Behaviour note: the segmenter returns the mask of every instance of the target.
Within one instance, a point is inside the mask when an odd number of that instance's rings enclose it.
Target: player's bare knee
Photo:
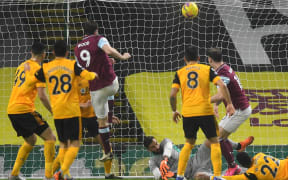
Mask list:
[[[190,145],[194,145],[196,143],[196,139],[194,138],[186,138],[186,142],[192,144]]]
[[[56,136],[52,133],[50,134],[49,135],[47,139],[49,141],[56,141]]]
[[[77,140],[71,140],[69,146],[70,147],[80,147],[81,143],[81,141]]]
[[[56,141],[56,137],[53,133],[50,127],[45,130],[43,132],[40,136],[44,141]]]
[[[28,137],[26,137],[24,138],[26,143],[27,143],[32,146],[34,146],[36,144],[37,140],[37,136],[34,134]]]
[[[219,128],[219,132],[220,136],[219,134],[219,140],[227,139],[231,133],[225,130],[224,128],[220,127]]]
[[[214,137],[207,139],[209,140],[211,144],[219,143],[218,138],[219,137]]]
[[[108,121],[107,117],[103,117],[105,118],[97,118],[97,120],[100,128],[101,127],[106,127],[108,125]]]

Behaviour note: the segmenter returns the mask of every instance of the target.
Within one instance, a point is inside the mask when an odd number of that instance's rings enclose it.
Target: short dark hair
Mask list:
[[[67,43],[63,40],[59,40],[55,42],[54,46],[54,50],[55,56],[61,57],[65,57],[67,50]]]
[[[144,147],[146,147],[148,149],[150,144],[151,144],[154,138],[153,136],[145,136],[144,139],[144,143],[143,141]]]
[[[97,29],[98,31],[98,24],[96,22],[92,21],[90,22],[86,22],[84,25],[84,34],[86,35],[90,35],[94,34]]]
[[[44,53],[46,49],[46,45],[38,41],[35,41],[32,46],[31,49],[32,53],[35,55],[40,55]]]
[[[198,48],[194,46],[189,46],[189,47],[185,49],[185,57],[187,61],[197,61],[199,56],[198,53]]]
[[[212,58],[215,62],[221,62],[222,60],[222,53],[220,49],[218,48],[210,48],[209,50],[208,48],[207,55]]]
[[[238,162],[244,167],[246,168],[250,168],[252,164],[252,160],[250,156],[249,156],[247,152],[239,152],[236,157]]]

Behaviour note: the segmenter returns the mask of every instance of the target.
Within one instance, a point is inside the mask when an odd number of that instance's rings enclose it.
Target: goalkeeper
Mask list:
[[[179,152],[180,150],[174,145],[173,145],[172,141],[166,138],[159,144],[155,138],[151,136],[144,137],[144,146],[151,152],[155,155],[150,158],[149,163],[149,167],[156,180],[161,178],[167,180],[167,178],[174,177],[175,179],[177,175],[176,173],[178,168]],[[213,174],[211,170],[212,168],[210,156],[210,146],[209,141],[206,140],[203,144],[200,145],[197,152],[194,156],[189,158],[186,170],[184,175],[186,179],[191,179],[196,177],[198,173],[211,175]]]

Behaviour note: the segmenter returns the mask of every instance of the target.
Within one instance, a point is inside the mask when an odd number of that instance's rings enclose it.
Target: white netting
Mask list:
[[[79,1],[39,0],[0,1],[0,51],[1,97],[0,116],[1,120],[0,143],[0,177],[6,177],[11,170],[16,156],[19,145],[24,141],[17,137],[6,114],[6,109],[14,77],[15,68],[22,62],[30,57],[30,48],[34,40],[39,40],[49,45],[49,52],[47,60],[51,58],[51,48],[56,39],[66,39],[71,48],[70,57],[73,58],[73,47],[83,37],[82,24],[89,20],[98,21],[100,34],[105,35],[112,45],[121,52],[129,52],[133,55],[130,61],[115,63],[114,68],[120,80],[120,90],[116,97],[115,110],[114,114],[120,118],[123,123],[113,128],[112,142],[114,142],[115,159],[112,171],[118,175],[133,176],[144,176],[151,175],[148,168],[148,158],[150,154],[142,147],[143,134],[155,136],[159,141],[166,137],[172,139],[175,144],[184,144],[184,139],[181,125],[172,124],[169,102],[170,87],[175,71],[184,65],[183,57],[185,47],[192,44],[199,47],[200,63],[207,63],[205,54],[208,47],[220,47],[223,52],[224,60],[236,71],[247,94],[250,99],[253,111],[251,116],[231,138],[237,142],[250,135],[255,135],[255,146],[248,148],[248,152],[255,153],[261,151],[270,153],[278,157],[283,157],[288,154],[286,145],[288,140],[285,134],[287,127],[287,74],[288,66],[287,61],[288,25],[288,2],[278,0],[209,0],[197,1],[199,9],[199,16],[192,20],[184,19],[181,14],[181,7],[185,1],[165,0],[160,1],[96,0]],[[73,176],[78,177],[103,176],[103,164],[97,160],[101,155],[100,145],[93,145],[84,144],[71,170]],[[42,146],[42,141],[38,140],[39,145],[33,150],[21,171],[26,177],[42,177],[44,164]],[[54,128],[53,120],[38,100],[36,109],[48,120],[50,126]],[[200,130],[197,143],[202,143],[204,138]]]

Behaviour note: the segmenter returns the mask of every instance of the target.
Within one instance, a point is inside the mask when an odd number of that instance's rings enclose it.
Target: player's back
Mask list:
[[[38,70],[41,68],[39,64],[33,60],[27,60],[19,65],[16,70],[14,83],[13,86],[8,105],[7,112],[9,114],[18,114],[31,112],[35,111],[35,109],[34,102],[37,95],[37,91],[36,87],[46,87],[45,83],[38,83],[34,86],[33,87],[29,87],[24,85],[26,82],[25,76],[24,65],[25,63],[29,63],[30,69],[30,70],[33,74]],[[23,91],[23,88],[32,88],[28,90]]]
[[[43,64],[43,70],[45,78],[47,83],[53,114],[54,119],[60,119],[76,117],[80,117],[80,110],[77,83],[75,75],[75,69],[74,69],[76,61],[74,61],[64,58],[56,58],[50,62]]]
[[[242,86],[238,77],[235,73],[231,67],[226,64],[224,64],[218,68],[217,71],[218,74],[226,85],[230,93],[231,99],[235,109],[239,109],[243,110],[249,107],[249,103],[248,99],[245,95],[245,92]]]
[[[85,103],[91,99],[89,88],[89,81],[83,78],[79,77],[77,78],[78,82],[78,86],[79,100],[80,103]],[[93,109],[93,106],[88,106],[90,107],[82,107],[81,110],[81,117],[90,118],[90,117],[94,117],[96,116]]]
[[[274,180],[288,180],[288,163],[287,159],[285,160],[280,160],[274,157],[267,155],[263,153],[257,153],[253,158],[253,165],[245,172],[248,174],[250,173],[256,175],[257,179]]]
[[[214,115],[212,106],[210,102],[210,81],[212,81],[211,76],[211,67],[203,64],[191,64],[193,65],[188,65],[184,67],[177,71],[178,78],[179,78],[182,95],[182,115],[185,117],[197,116],[210,115]]]
[[[92,35],[86,37],[80,42],[77,44],[74,50],[75,57],[77,58],[77,62],[83,67],[89,71],[91,72],[95,72],[99,75],[99,79],[95,79],[89,82],[91,92],[102,88],[112,84],[112,83],[116,76],[111,63],[108,56],[107,55],[102,49],[98,47],[98,44],[100,40],[103,36],[97,35]]]

